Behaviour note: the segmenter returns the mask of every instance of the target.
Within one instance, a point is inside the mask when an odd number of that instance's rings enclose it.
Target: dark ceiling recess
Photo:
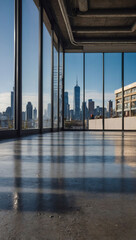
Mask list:
[[[70,51],[104,52],[119,52],[123,51],[128,52],[136,52],[136,0],[113,0],[115,1],[107,0],[54,0],[48,1],[51,14],[62,36],[64,44],[64,47],[67,52]]]

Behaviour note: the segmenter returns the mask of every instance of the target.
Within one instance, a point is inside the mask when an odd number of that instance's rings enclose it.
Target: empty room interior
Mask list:
[[[0,2],[0,152],[0,240],[136,240],[136,235],[136,88],[136,0],[131,0],[5,0]]]

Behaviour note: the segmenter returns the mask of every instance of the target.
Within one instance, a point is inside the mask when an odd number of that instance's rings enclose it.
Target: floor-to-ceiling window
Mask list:
[[[63,102],[62,96],[63,82],[63,50],[60,44],[60,50],[59,48],[60,52],[59,65],[59,128],[62,128],[62,100]]]
[[[51,128],[51,27],[45,11],[43,11],[43,128]]]
[[[102,124],[103,112],[103,66],[103,57],[102,53],[86,53],[85,56],[85,101],[84,105],[85,111],[85,127],[88,129],[101,129],[103,128]]]
[[[125,53],[124,56],[124,129],[127,130],[136,130],[136,53]]]
[[[3,0],[5,1],[1,1],[0,6],[0,130],[7,130],[14,129],[14,121],[15,123],[14,112],[15,106],[14,102],[15,92],[14,71],[14,0]]]
[[[53,127],[54,129],[58,127],[58,39],[55,33],[54,34],[54,43],[53,50],[54,62],[53,77]]]
[[[120,53],[105,53],[104,56],[104,83],[105,89],[104,93],[105,107],[105,120],[104,125],[105,129],[109,130],[111,129],[115,129],[121,130],[122,128],[122,54]]]
[[[83,104],[83,54],[81,53],[66,53],[65,56],[65,83],[64,102],[64,114],[65,128],[72,129],[82,129],[83,127],[83,112],[82,108]]]
[[[38,128],[38,70],[39,50],[39,16],[38,5],[35,4],[35,1],[31,0],[23,0],[22,3],[22,128],[25,129],[33,129]]]

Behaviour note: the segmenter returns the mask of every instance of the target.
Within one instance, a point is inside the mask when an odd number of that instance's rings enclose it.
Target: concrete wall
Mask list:
[[[90,120],[89,121],[89,129],[102,129],[103,128],[102,125],[102,119],[92,119]]]
[[[124,129],[132,130],[136,130],[136,117],[125,117],[124,120]]]
[[[108,118],[110,119],[105,119],[105,129],[111,129],[116,130],[114,129],[118,130],[121,130],[122,128],[122,118]]]
[[[122,128],[122,118],[108,118],[110,119],[105,119],[105,129],[110,130],[110,129],[117,130],[121,130]],[[131,130],[136,130],[136,117],[125,117],[124,120],[124,129]],[[89,120],[89,129],[102,129],[102,119],[91,119],[93,120]]]

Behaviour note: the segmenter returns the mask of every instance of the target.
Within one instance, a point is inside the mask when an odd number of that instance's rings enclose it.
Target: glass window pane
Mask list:
[[[88,129],[102,129],[103,107],[102,92],[103,94],[103,55],[100,53],[88,53],[86,54],[85,55],[85,88],[86,86],[85,95],[85,99],[86,101],[84,105],[85,105],[85,127]]]
[[[22,3],[22,128],[25,129],[34,128],[38,128],[38,71],[39,49],[39,13],[38,8],[33,0],[23,0]]]
[[[124,129],[129,130],[136,130],[136,53],[125,53],[124,56]]]
[[[0,61],[0,77],[1,75],[0,81],[1,85],[0,90],[0,130],[7,130],[14,129],[14,105],[15,107],[14,100],[15,93],[14,90],[14,0],[3,0],[5,1],[1,1],[0,8]]]
[[[121,130],[122,128],[122,54],[120,53],[105,53],[104,56],[104,68],[105,84],[104,82],[105,88],[105,129],[117,129]]]
[[[53,80],[53,91],[54,97],[53,97],[54,99],[53,116],[54,114],[53,119],[53,127],[56,128],[58,127],[58,40],[55,34],[54,35],[54,45],[53,49],[54,53],[54,65]]]
[[[60,56],[59,71],[59,127],[62,128],[62,88],[63,74],[63,50],[60,46]]]
[[[82,115],[83,93],[83,54],[79,53],[66,53],[65,56],[65,83],[64,102],[64,114],[65,124],[65,128],[76,129],[82,129],[83,127]]]
[[[50,30],[51,28],[49,22],[45,13],[45,11],[44,10],[43,17],[43,128],[51,128],[51,37]]]

